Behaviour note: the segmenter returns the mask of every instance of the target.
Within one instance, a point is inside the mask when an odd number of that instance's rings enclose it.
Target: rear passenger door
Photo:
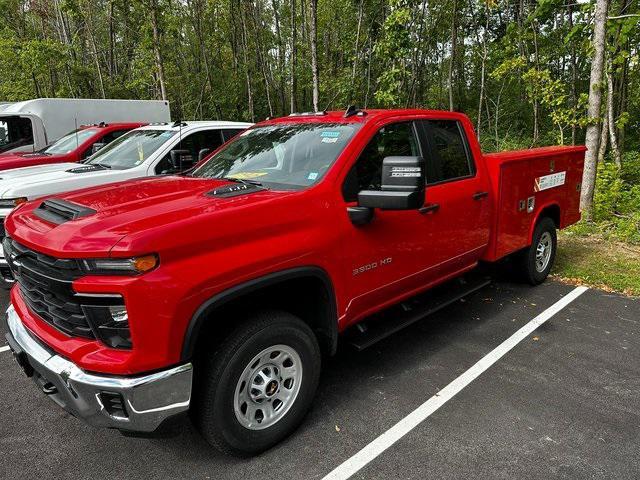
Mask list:
[[[429,225],[431,243],[428,248],[435,250],[441,275],[447,275],[472,265],[480,258],[489,240],[490,216],[489,181],[482,165],[477,165],[472,155],[462,124],[456,120],[432,119],[419,121],[427,168],[426,205],[435,207],[424,214],[425,220]]]

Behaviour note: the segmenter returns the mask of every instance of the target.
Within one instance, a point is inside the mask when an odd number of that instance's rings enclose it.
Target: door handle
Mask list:
[[[472,196],[474,200],[480,200],[488,196],[488,192],[484,191],[480,191],[473,194]]]
[[[438,211],[440,207],[441,206],[437,203],[432,203],[424,206],[417,210],[421,214],[425,214]]]

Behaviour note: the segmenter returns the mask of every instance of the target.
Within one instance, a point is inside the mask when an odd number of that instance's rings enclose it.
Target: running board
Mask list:
[[[384,312],[376,316],[375,320],[361,322],[352,329],[347,340],[356,350],[361,351],[397,332],[479,290],[491,283],[491,278],[470,275],[447,282]]]

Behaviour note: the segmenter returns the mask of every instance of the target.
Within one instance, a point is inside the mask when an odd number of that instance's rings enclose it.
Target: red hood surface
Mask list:
[[[233,211],[233,222],[248,208],[296,193],[290,192],[256,191],[232,197],[217,197],[206,194],[229,181],[173,176],[159,178],[155,177],[106,185],[55,196],[57,198],[95,210],[96,213],[57,225],[42,219],[32,212],[44,201],[40,199],[21,205],[7,218],[6,227],[8,234],[25,245],[52,256],[69,257],[105,256],[117,244],[121,242],[119,250],[132,254],[147,253],[161,249],[164,241],[173,242],[195,231],[212,228],[223,215]]]
[[[0,154],[0,171],[12,169],[51,163],[61,163],[69,161],[70,155],[50,155],[38,153],[20,152],[18,153],[8,153]]]

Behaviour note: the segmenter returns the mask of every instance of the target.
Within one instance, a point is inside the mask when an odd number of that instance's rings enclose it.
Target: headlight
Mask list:
[[[27,201],[27,197],[17,197],[19,198],[14,198],[0,199],[0,208],[13,208]]]
[[[107,345],[113,348],[123,348],[128,349],[132,348],[131,338],[128,320],[128,313],[124,304],[112,306],[83,306],[86,315],[97,338]]]
[[[145,273],[152,270],[158,266],[159,262],[159,257],[154,254],[129,258],[82,259],[81,263],[85,271],[90,274],[115,275],[133,275]]]

